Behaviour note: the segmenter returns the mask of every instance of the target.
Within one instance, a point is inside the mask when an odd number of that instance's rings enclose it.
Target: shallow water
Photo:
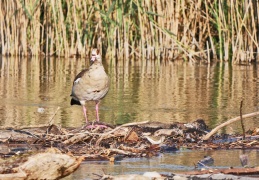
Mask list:
[[[209,167],[218,168],[241,167],[239,156],[244,153],[248,155],[249,163],[250,166],[259,166],[259,151],[254,151],[231,150],[208,151],[192,151],[182,150],[177,152],[172,153],[168,153],[162,154],[157,157],[147,158],[139,158],[123,159],[122,161],[113,163],[102,161],[104,162],[84,162],[79,168],[76,172],[65,178],[66,180],[73,179],[81,180],[91,178],[98,178],[95,174],[102,175],[103,173],[112,175],[129,174],[142,174],[146,172],[156,171],[162,174],[170,175],[170,173],[180,173],[184,171],[188,171],[195,170],[194,165],[205,156],[211,156],[214,160],[214,164]]]
[[[259,83],[258,66],[254,65],[244,66],[232,66],[228,64],[214,64],[210,65],[200,64],[195,64],[181,61],[177,62],[139,61],[127,62],[110,60],[112,61],[104,61],[105,67],[111,79],[111,84],[110,91],[100,104],[100,120],[111,123],[118,124],[137,121],[141,121],[188,122],[201,118],[212,128],[228,119],[239,116],[239,110],[240,102],[243,98],[243,114],[253,112],[258,110],[258,90]],[[85,124],[81,106],[70,106],[70,97],[72,82],[76,74],[85,68],[89,66],[88,61],[84,59],[30,59],[0,58],[0,126],[26,125],[35,125],[44,124],[48,122],[58,107],[62,107],[54,117],[54,123],[63,125],[76,127]],[[95,120],[95,116],[94,101],[87,104],[89,120]],[[246,122],[246,128],[252,128],[258,125],[258,118],[254,118]],[[240,124],[234,124],[223,130],[230,133],[234,132],[240,128]]]

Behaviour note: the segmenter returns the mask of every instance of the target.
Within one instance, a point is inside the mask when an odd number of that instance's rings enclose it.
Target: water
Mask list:
[[[204,119],[210,129],[231,118],[239,116],[240,111],[239,107],[242,99],[243,101],[242,114],[250,113],[258,110],[259,69],[257,65],[238,66],[225,63],[214,63],[210,65],[199,63],[193,63],[180,61],[176,62],[140,61],[116,61],[111,59],[104,61],[104,65],[111,79],[110,91],[100,104],[100,120],[108,123],[117,124],[140,121],[161,121],[166,123],[179,122],[190,122],[200,118]],[[82,126],[85,122],[81,106],[70,106],[70,96],[73,79],[81,70],[89,66],[88,60],[82,59],[47,59],[5,58],[1,57],[0,62],[0,126],[31,126],[47,124],[59,106],[60,107],[53,119],[54,123],[66,127],[75,127]],[[193,167],[193,163],[200,159],[209,152],[201,152],[190,154],[192,152],[180,152],[173,154],[166,154],[152,159],[126,159],[118,164],[109,164],[109,162],[85,162],[77,173],[78,177],[90,167],[94,169],[105,169],[107,173],[120,173],[137,172],[149,170],[157,170],[162,173],[180,169],[187,170]],[[215,158],[222,158],[222,163],[214,166],[235,166],[240,165],[238,155],[239,151],[211,151]],[[252,129],[259,126],[258,116],[245,120],[245,129]],[[222,133],[231,133],[240,132],[240,123],[234,123],[221,130]],[[89,120],[95,120],[94,102],[88,102],[87,107]],[[254,151],[252,159],[259,160],[258,152]],[[233,152],[237,153],[233,162],[232,156]]]
[[[102,101],[100,105],[100,120],[114,124],[118,124],[139,121],[188,122],[201,118],[212,128],[228,119],[239,116],[239,111],[240,101],[244,99],[243,108],[243,114],[250,113],[258,110],[258,90],[259,83],[258,66],[253,65],[245,66],[232,66],[228,64],[213,64],[211,65],[190,63],[181,61],[177,62],[165,62],[160,64],[156,61],[142,61],[126,62],[120,61],[116,63],[112,61],[105,61],[104,65],[111,79],[111,85],[109,93]],[[81,106],[70,106],[70,96],[72,83],[75,75],[85,68],[89,66],[88,61],[84,59],[29,59],[1,58],[0,63],[0,126],[23,126],[46,124],[50,119],[58,107],[62,107],[54,117],[54,123],[69,127],[77,127],[84,124],[84,118]],[[95,116],[94,101],[87,104],[89,120],[95,120]],[[252,128],[258,125],[258,118],[254,118],[246,121],[246,128]],[[224,131],[230,133],[235,132],[241,128],[237,122],[235,125],[228,126]]]
[[[218,168],[241,167],[240,163],[239,156],[244,153],[248,155],[249,163],[250,166],[259,166],[259,151],[248,151],[234,150],[204,151],[191,151],[183,150],[173,153],[168,153],[162,154],[158,157],[146,158],[137,158],[123,159],[122,161],[113,163],[109,162],[85,162],[81,165],[77,171],[64,179],[67,180],[74,179],[81,180],[91,178],[93,179],[97,177],[95,174],[102,175],[103,173],[112,175],[129,174],[142,174],[145,172],[156,171],[162,174],[169,175],[172,173],[180,173],[184,171],[189,171],[196,170],[194,165],[200,160],[204,158],[204,155],[211,156],[214,160],[214,164],[209,167],[220,169]]]

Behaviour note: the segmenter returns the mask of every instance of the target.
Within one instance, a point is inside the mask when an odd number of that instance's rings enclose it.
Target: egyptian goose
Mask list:
[[[82,70],[75,78],[73,84],[71,96],[72,97],[71,101],[71,105],[82,105],[86,123],[88,123],[87,115],[87,111],[85,105],[86,101],[95,101],[96,105],[95,107],[96,109],[96,119],[99,123],[99,104],[101,99],[104,98],[107,93],[108,93],[110,81],[108,75],[107,75],[103,66],[101,56],[98,49],[94,48],[92,52],[89,69]]]

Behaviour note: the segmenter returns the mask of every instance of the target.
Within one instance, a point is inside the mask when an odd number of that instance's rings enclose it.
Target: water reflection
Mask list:
[[[109,93],[101,103],[100,108],[100,120],[111,123],[122,123],[145,120],[171,122],[187,122],[192,121],[198,118],[203,118],[211,128],[226,120],[239,115],[239,106],[241,99],[244,99],[243,110],[243,114],[252,112],[258,110],[258,88],[259,84],[258,69],[257,65],[243,66],[232,66],[228,64],[214,64],[212,65],[196,64],[181,61],[175,62],[141,61],[121,61],[107,60],[103,63],[111,79],[111,87]],[[79,126],[84,123],[84,119],[81,107],[77,106],[70,106],[70,96],[72,82],[76,74],[85,68],[89,66],[88,60],[82,59],[40,59],[34,58],[30,59],[22,58],[2,58],[0,61],[0,126],[23,125],[35,125],[47,123],[59,105],[61,107],[54,119],[54,123],[66,126]],[[89,120],[94,120],[95,116],[94,106],[94,102],[87,103]],[[255,117],[253,120],[246,121],[247,128],[251,128],[257,125]],[[239,123],[226,128],[224,131],[232,132],[236,129],[239,129]]]
[[[203,159],[205,155],[210,156],[214,159],[214,164],[210,167],[213,169],[225,168],[234,167],[241,167],[239,156],[242,154],[247,154],[249,161],[249,166],[258,166],[259,153],[255,150],[250,151],[234,150],[228,150],[206,151],[189,151],[185,150],[180,152],[162,154],[157,157],[147,158],[136,158],[124,159],[120,162],[113,163],[109,162],[92,162],[92,161],[81,164],[78,170],[74,173],[63,179],[66,180],[78,179],[76,180],[84,179],[95,179],[97,178],[96,174],[101,175],[104,173],[109,175],[128,174],[142,174],[145,172],[149,172],[156,171],[162,174],[179,173],[183,171],[190,171],[195,170],[194,166],[199,160]]]

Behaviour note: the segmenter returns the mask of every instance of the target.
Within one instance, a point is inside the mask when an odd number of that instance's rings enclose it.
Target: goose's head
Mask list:
[[[101,55],[99,49],[95,48],[92,50],[91,59],[91,63],[94,63],[92,62],[97,61],[101,63],[102,62]]]

